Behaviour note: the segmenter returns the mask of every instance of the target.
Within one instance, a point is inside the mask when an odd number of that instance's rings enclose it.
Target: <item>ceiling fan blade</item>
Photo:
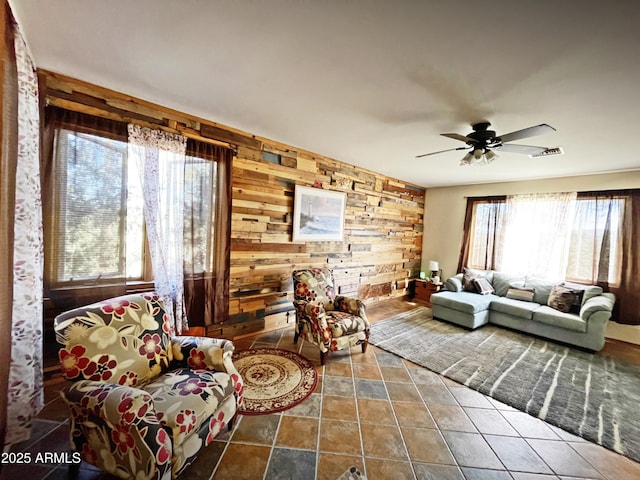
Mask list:
[[[473,142],[473,139],[469,137],[455,133],[442,133],[441,136],[443,136],[457,140],[461,141],[466,143]]]
[[[547,133],[551,132],[556,131],[554,128],[547,124],[539,124],[541,125],[534,126],[520,130],[512,132],[499,136],[499,139],[504,143]]]
[[[438,154],[451,151],[460,150],[465,150],[468,148],[466,147],[459,147],[457,148],[449,149],[445,150],[437,151],[419,155],[418,155],[414,158],[419,158],[432,155]]]
[[[533,155],[539,154],[543,152],[548,149],[546,147],[534,146],[515,144],[503,144],[503,145],[495,147],[494,148],[499,151],[504,152],[516,153],[520,154]]]

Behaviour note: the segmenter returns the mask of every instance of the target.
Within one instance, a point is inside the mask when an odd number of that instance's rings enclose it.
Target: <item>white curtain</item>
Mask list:
[[[502,253],[499,257],[498,270],[557,280],[564,279],[568,261],[569,247],[577,194],[572,192],[564,193],[520,195],[507,197],[506,224]]]
[[[184,239],[183,235],[184,209],[184,177],[186,138],[182,136],[129,124],[128,129],[128,151],[130,168],[137,167],[142,183],[145,222],[151,257],[155,290],[163,300],[172,324],[172,334],[181,334],[188,326],[184,305]]]
[[[15,43],[18,85],[18,156],[17,160],[14,233],[14,254],[11,363],[9,369],[7,424],[5,443],[12,444],[29,439],[32,418],[43,408],[42,346],[43,296],[43,239],[39,157],[39,120],[38,83],[34,67],[20,31],[15,29]]]

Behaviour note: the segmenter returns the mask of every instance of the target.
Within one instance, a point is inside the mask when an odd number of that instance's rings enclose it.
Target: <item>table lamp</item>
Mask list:
[[[439,270],[439,263],[436,261],[429,261],[429,269],[431,272],[431,281],[434,283],[440,283]]]

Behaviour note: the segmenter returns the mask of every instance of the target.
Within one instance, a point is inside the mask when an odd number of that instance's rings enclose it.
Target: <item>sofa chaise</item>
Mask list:
[[[615,298],[613,294],[603,292],[601,287],[592,285],[558,284],[538,278],[510,276],[502,272],[465,269],[465,273],[458,274],[446,280],[444,290],[431,296],[431,301],[434,318],[454,323],[472,329],[491,323],[594,351],[600,350],[604,347],[606,325],[611,316]]]

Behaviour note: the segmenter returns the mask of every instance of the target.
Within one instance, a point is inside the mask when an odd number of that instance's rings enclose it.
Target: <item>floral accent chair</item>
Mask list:
[[[121,478],[167,479],[177,477],[195,458],[198,452],[212,441],[226,425],[230,429],[237,409],[243,398],[243,381],[232,362],[233,343],[227,340],[202,337],[170,336],[170,325],[161,299],[154,292],[122,296],[67,312],[56,317],[54,323],[57,341],[61,344],[59,355],[63,376],[74,382],[60,393],[70,409],[70,437],[72,448],[80,452],[83,460]]]
[[[294,271],[292,275],[294,284],[294,304],[296,311],[296,329],[294,339],[295,344],[301,336],[305,340],[315,344],[320,350],[320,361],[324,366],[328,351],[335,351],[350,348],[356,345],[361,345],[363,354],[367,350],[370,329],[370,325],[365,312],[365,304],[360,300],[335,294],[335,285],[332,271],[327,268],[314,268]]]

